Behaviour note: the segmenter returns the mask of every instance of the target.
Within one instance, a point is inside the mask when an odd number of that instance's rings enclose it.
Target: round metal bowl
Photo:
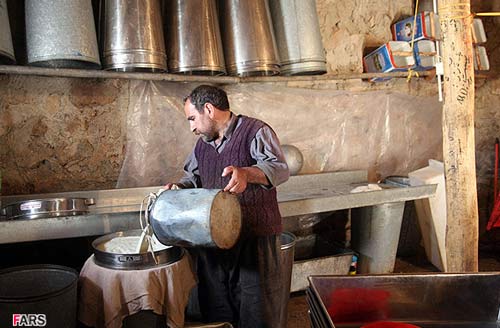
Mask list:
[[[140,237],[142,231],[139,229],[113,233],[97,238],[91,243],[94,250],[94,261],[100,266],[112,269],[129,270],[134,270],[150,268],[159,265],[164,265],[173,263],[181,259],[184,253],[183,248],[175,246],[167,246],[163,249],[157,250],[154,251],[154,259],[151,252],[137,253],[112,253],[103,250],[103,245],[115,238],[124,237]]]
[[[300,150],[296,147],[292,145],[286,145],[286,144],[281,146],[286,161],[290,172],[290,175],[297,175],[302,168],[304,161],[304,159],[302,154]]]
[[[88,206],[95,203],[93,198],[54,198],[52,199],[45,199],[27,200],[9,204],[2,208],[0,212],[0,217],[7,220],[22,219],[35,219],[51,217],[69,216],[80,215],[88,213]]]

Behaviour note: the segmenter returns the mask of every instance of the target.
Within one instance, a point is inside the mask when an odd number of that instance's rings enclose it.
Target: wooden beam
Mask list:
[[[446,239],[447,267],[449,272],[465,272],[478,271],[478,214],[476,180],[474,126],[474,70],[472,52],[472,46],[470,0],[441,0],[439,10],[442,41],[442,53],[444,68],[443,138],[443,155],[444,159],[447,199],[447,224]]]

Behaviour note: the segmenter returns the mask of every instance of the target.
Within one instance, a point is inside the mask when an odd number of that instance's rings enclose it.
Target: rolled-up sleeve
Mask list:
[[[277,136],[273,130],[268,126],[263,126],[256,134],[254,140],[252,140],[251,149],[251,155],[257,162],[254,166],[263,171],[269,181],[270,185],[263,187],[271,189],[288,180],[289,176],[289,170]]]

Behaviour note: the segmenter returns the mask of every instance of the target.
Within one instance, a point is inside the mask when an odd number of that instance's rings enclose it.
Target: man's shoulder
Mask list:
[[[243,124],[244,121],[246,124],[250,124],[255,125],[260,127],[267,126],[269,127],[269,125],[265,122],[259,119],[253,117],[242,115],[238,115]]]

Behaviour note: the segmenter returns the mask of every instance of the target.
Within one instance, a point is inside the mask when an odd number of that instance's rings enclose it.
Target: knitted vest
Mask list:
[[[231,175],[222,178],[223,169],[228,166],[248,167],[257,163],[251,156],[250,151],[251,144],[258,130],[263,127],[266,123],[256,119],[244,116],[239,116],[241,123],[236,129],[220,154],[216,151],[214,147],[199,139],[195,147],[195,155],[198,163],[198,167],[201,180],[201,187],[209,189],[223,189],[229,182]],[[268,190],[257,184],[250,184],[249,182],[245,191],[238,196],[242,211],[243,227],[243,233],[253,235],[261,236],[279,234],[282,230],[281,216],[279,212],[275,188]]]

